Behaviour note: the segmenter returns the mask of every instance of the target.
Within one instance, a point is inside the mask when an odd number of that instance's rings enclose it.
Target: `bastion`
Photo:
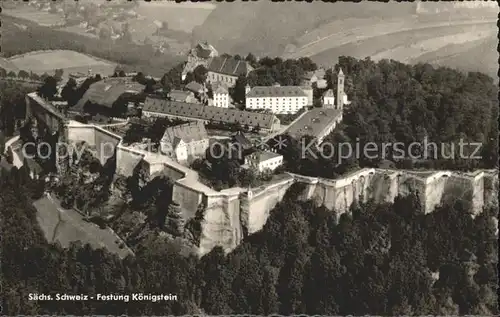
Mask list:
[[[324,179],[288,173],[282,175],[272,182],[257,188],[231,188],[219,192],[201,183],[197,172],[179,164],[168,157],[123,145],[120,137],[99,126],[78,124],[70,122],[67,126],[68,139],[75,142],[83,141],[97,148],[101,147],[102,142],[116,142],[116,173],[122,175],[131,176],[134,168],[141,160],[148,163],[150,176],[162,174],[174,180],[173,193],[173,201],[177,203],[186,222],[194,219],[201,210],[199,241],[198,246],[200,255],[207,254],[214,246],[221,246],[227,252],[233,250],[245,237],[262,229],[268,218],[270,212],[283,197],[292,184],[301,183],[306,186],[298,200],[312,200],[315,204],[324,206],[338,215],[347,212],[352,204],[356,201],[392,202],[399,195],[416,194],[420,199],[423,212],[428,213],[443,203],[461,200],[471,208],[474,214],[480,213],[486,205],[497,204],[498,178],[498,171],[492,170],[468,173],[445,171],[414,171],[367,168],[356,171],[339,179]],[[96,150],[100,160],[107,154]]]

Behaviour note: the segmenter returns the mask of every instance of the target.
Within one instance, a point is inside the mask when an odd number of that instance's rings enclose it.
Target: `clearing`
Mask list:
[[[57,201],[48,195],[34,202],[34,205],[37,210],[37,219],[44,234],[49,243],[58,242],[64,247],[68,247],[71,242],[80,241],[85,244],[88,243],[95,248],[105,248],[111,252],[117,254],[122,258],[126,257],[131,252],[125,247],[121,249],[116,241],[120,239],[109,228],[105,229],[101,229],[95,224],[85,221],[79,213],[73,210],[62,209]]]
[[[50,51],[37,51],[11,57],[7,60],[18,68],[40,74],[46,73],[51,74],[57,69],[63,69],[65,75],[75,72],[87,73],[90,67],[93,74],[112,75],[117,64],[115,63],[73,51],[67,50],[52,50]]]

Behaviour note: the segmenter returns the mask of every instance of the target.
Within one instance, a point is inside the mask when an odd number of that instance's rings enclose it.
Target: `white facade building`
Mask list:
[[[163,137],[160,142],[161,152],[180,162],[185,162],[198,157],[203,157],[207,148],[209,147],[209,139],[203,123],[199,121],[189,123],[167,128]]]
[[[304,107],[308,106],[309,102],[308,94],[299,86],[278,86],[270,87],[258,86],[251,88],[247,85],[246,90],[246,108],[250,110],[268,110],[276,114],[294,114]]]
[[[332,89],[330,89],[326,91],[323,97],[323,104],[326,106],[331,106],[331,107],[335,106],[335,97],[334,93]]]
[[[273,171],[277,168],[283,164],[283,156],[274,152],[266,151],[261,151],[259,152],[253,153],[245,158],[245,164],[250,167],[254,168],[260,172],[263,172],[267,170]]]
[[[223,108],[229,108],[230,100],[229,93],[227,87],[221,84],[216,83],[212,85],[213,87],[213,106]]]

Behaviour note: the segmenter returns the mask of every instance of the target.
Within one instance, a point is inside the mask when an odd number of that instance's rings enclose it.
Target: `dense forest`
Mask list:
[[[346,75],[345,90],[352,103],[344,108],[343,122],[323,141],[332,144],[350,143],[350,149],[355,149],[357,144],[362,150],[370,141],[378,145],[375,154],[366,155],[362,152],[339,161],[337,153],[332,157],[328,150],[321,155],[321,147],[315,150],[318,158],[311,156],[301,157],[300,141],[288,140],[289,147],[281,151],[287,162],[288,169],[302,174],[332,178],[351,169],[359,167],[377,167],[389,161],[398,168],[417,168],[470,170],[480,168],[496,168],[498,158],[498,90],[491,77],[481,73],[471,72],[467,74],[445,67],[435,68],[428,64],[407,65],[393,60],[372,61],[368,58],[364,60],[359,60],[349,57],[341,57],[335,71],[341,67]],[[337,76],[327,69],[326,76],[330,85],[325,89],[337,87]],[[436,147],[430,146],[425,155],[424,140],[430,143],[435,143]],[[391,149],[399,141],[403,154]],[[474,155],[475,147],[472,143],[481,143],[480,151]],[[383,144],[391,145],[388,151],[383,152]],[[409,147],[413,143],[419,143],[418,147]],[[322,91],[316,90],[316,94],[321,95]],[[460,149],[460,141],[465,145]],[[349,156],[347,151],[341,155]],[[291,137],[284,135],[287,140]]]
[[[13,168],[10,173],[2,173],[0,205],[2,230],[2,249],[10,254],[2,260],[3,312],[8,315],[31,314],[83,314],[176,315],[205,313],[210,314],[295,314],[361,315],[365,314],[388,315],[455,315],[459,314],[498,315],[496,291],[497,283],[497,246],[496,227],[493,218],[499,210],[488,209],[474,219],[459,201],[453,205],[440,207],[430,214],[422,214],[416,197],[397,198],[393,204],[376,205],[371,202],[354,205],[349,213],[338,216],[322,207],[316,207],[310,202],[296,202],[302,188],[294,185],[272,212],[263,230],[249,237],[226,257],[219,247],[200,259],[180,255],[177,246],[168,243],[144,242],[135,255],[122,260],[101,249],[95,251],[88,245],[74,244],[67,249],[47,243],[37,223],[36,212],[30,202],[43,194],[43,184],[27,180],[26,170]],[[178,301],[156,302],[84,301],[80,302],[48,301],[27,301],[28,293],[127,294],[136,292],[177,295]]]
[[[25,98],[26,94],[35,90],[36,90],[38,85],[27,84],[6,80],[0,80],[0,130],[3,130],[7,137],[14,134],[15,131],[19,129],[21,124],[20,120],[25,119]]]

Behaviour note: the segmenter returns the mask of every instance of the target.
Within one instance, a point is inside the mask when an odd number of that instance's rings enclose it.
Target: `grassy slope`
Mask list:
[[[0,68],[2,68],[6,70],[7,72],[11,71],[15,71],[17,73],[19,70],[13,63],[8,60],[4,58],[0,57]]]
[[[405,18],[415,14],[415,4],[410,3],[389,5],[384,3],[317,3],[313,5],[305,3],[272,3],[265,0],[254,3],[241,3],[237,6],[230,4],[218,4],[216,8],[208,17],[204,24],[193,31],[195,41],[207,41],[214,45],[221,52],[245,54],[252,52],[257,55],[281,55],[288,44],[312,37],[316,37],[315,33],[322,34],[321,29],[325,24],[335,21],[340,25],[335,31],[348,31],[364,24],[353,19],[365,19],[368,25],[392,18]],[[463,45],[453,45],[441,48],[433,52],[423,52],[421,57],[413,58],[408,62],[426,61],[467,70],[478,70],[494,76],[498,70],[495,39],[490,38],[486,40],[472,41]],[[386,49],[412,45],[411,37],[416,42],[439,36],[458,34],[462,31],[463,27],[456,27],[457,32],[451,28],[443,28],[434,33],[430,30],[418,32],[409,32],[355,42],[320,52],[312,58],[319,63],[328,65],[336,61],[339,55],[348,55],[362,57],[381,52]],[[459,10],[450,12],[443,12],[419,16],[417,22],[421,24],[458,19],[477,19],[484,15],[485,10]],[[484,56],[480,59],[471,59],[470,56]],[[453,52],[452,56],[446,56],[448,52]],[[347,21],[348,25],[341,20]]]
[[[56,50],[50,51],[31,52],[27,54],[13,56],[7,60],[10,64],[14,65],[17,69],[21,69],[41,75],[45,73],[52,75],[54,74],[56,69],[63,69],[65,75],[76,72],[87,73],[90,67],[93,73],[95,73],[108,76],[113,74],[116,64],[117,63],[110,62],[77,52],[66,50]]]
[[[139,71],[156,76],[161,76],[171,68],[183,59],[168,53],[162,54],[154,54],[153,50],[144,46],[132,44],[118,44],[91,38],[45,27],[39,26],[32,22],[3,15],[0,14],[0,19],[2,22],[2,51],[1,53],[3,57],[8,57],[29,52],[41,50],[55,50],[59,49],[74,50],[103,59],[112,61],[124,65],[127,70],[134,70]]]
[[[479,71],[487,74],[496,80],[498,80],[498,53],[497,49],[498,43],[498,38],[495,37],[471,43],[471,45],[454,45],[443,50],[420,57],[431,63],[456,68],[465,71]]]
[[[250,3],[239,3],[237,6],[231,3],[221,3],[212,11],[203,25],[193,30],[195,41],[207,41],[214,45],[221,52],[246,54],[252,52],[258,55],[281,55],[286,45],[296,37],[302,35],[306,30],[310,30],[334,19],[355,18],[367,18],[373,16],[385,17],[407,15],[414,11],[414,4],[408,3],[392,6],[382,3],[365,2],[361,3],[316,3],[312,4],[291,2],[284,3],[274,3],[265,1]]]

